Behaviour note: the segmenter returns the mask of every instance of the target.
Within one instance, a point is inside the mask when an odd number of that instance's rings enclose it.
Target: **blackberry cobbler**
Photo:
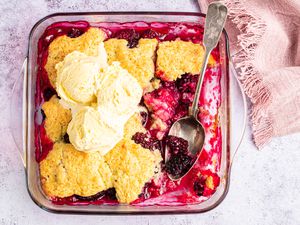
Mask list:
[[[209,198],[216,190],[220,181],[218,174],[221,160],[221,132],[218,121],[221,98],[220,81],[220,61],[218,47],[214,50],[209,60],[199,104],[199,113],[198,118],[205,127],[206,137],[203,150],[197,159],[191,157],[187,152],[188,144],[186,140],[173,136],[168,136],[169,129],[176,120],[187,115],[188,109],[191,106],[203,58],[204,50],[202,44],[203,27],[195,23],[147,23],[143,22],[127,23],[98,23],[96,28],[83,21],[54,23],[47,28],[38,43],[38,66],[36,97],[35,132],[36,157],[40,170],[41,185],[44,192],[54,204],[82,205],[91,204],[111,204],[128,203],[134,205],[174,205],[199,203]],[[190,165],[197,160],[195,164],[185,177],[177,181],[170,180],[167,173],[178,174],[185,172],[186,165]],[[167,144],[171,152],[170,160],[165,164],[164,157],[164,149]]]

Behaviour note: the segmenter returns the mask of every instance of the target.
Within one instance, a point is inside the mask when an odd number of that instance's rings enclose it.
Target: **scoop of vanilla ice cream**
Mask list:
[[[103,156],[116,145],[123,137],[123,129],[116,129],[110,126],[106,121],[102,119],[100,114],[97,110],[92,107],[80,107],[80,109],[76,112],[68,126],[67,132],[69,136],[70,141],[77,150],[84,151],[93,151],[98,150]]]
[[[97,97],[97,103],[90,103],[94,107],[77,105],[79,106],[72,107],[72,111],[73,117],[68,127],[67,131],[70,141],[78,151],[91,151],[96,150],[100,151],[103,156],[105,154],[110,150],[123,138],[123,132],[125,124],[134,113],[139,110],[139,103],[141,99],[143,90],[136,79],[126,70],[122,68],[118,62],[115,62],[110,66],[105,67],[96,77]]]
[[[123,126],[132,115],[138,110],[138,106],[142,96],[143,91],[137,80],[125,69],[121,67],[119,62],[113,62],[111,66],[104,68],[102,73],[97,81],[97,96],[98,110],[100,113],[102,118],[108,122],[114,127]]]
[[[91,102],[96,101],[96,80],[102,68],[107,66],[107,57],[103,42],[99,46],[98,56],[89,56],[85,54],[78,51],[74,51],[66,56],[62,62],[56,64],[57,75],[56,88],[58,94],[65,103],[64,105],[74,106],[75,104],[86,105],[90,105]]]

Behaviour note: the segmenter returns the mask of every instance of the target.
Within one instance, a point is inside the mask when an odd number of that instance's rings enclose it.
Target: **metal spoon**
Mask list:
[[[193,102],[192,106],[189,110],[188,116],[180,119],[175,122],[170,129],[169,135],[180,137],[188,141],[189,146],[188,149],[191,156],[197,156],[199,151],[201,151],[204,143],[205,136],[205,132],[203,126],[197,118],[198,116],[198,108],[199,98],[203,81],[204,76],[211,51],[216,47],[220,38],[225,22],[227,15],[227,7],[222,4],[217,2],[214,2],[209,5],[205,21],[204,37],[203,46],[204,44],[205,53],[200,74],[197,85]],[[190,164],[190,168],[185,170],[185,174],[175,175],[168,174],[172,180],[177,180],[181,178],[194,166]],[[169,148],[167,146],[165,150],[165,154],[166,164],[170,157]]]

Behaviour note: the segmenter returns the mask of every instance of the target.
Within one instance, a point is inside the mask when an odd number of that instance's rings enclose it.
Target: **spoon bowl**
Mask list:
[[[180,137],[188,141],[189,148],[189,152],[192,157],[196,156],[203,146],[205,137],[205,132],[203,126],[197,119],[192,116],[188,116],[180,119],[175,122],[172,126],[169,132],[169,134],[175,136]],[[168,158],[168,156],[165,157]]]
[[[199,152],[202,148],[204,143],[205,135],[205,131],[202,124],[194,117],[192,116],[188,116],[180,119],[175,122],[172,126],[169,132],[170,135],[182,138],[188,142],[188,146],[189,156],[190,156],[192,160],[190,164],[181,165],[184,167],[189,167],[183,169],[184,173],[185,174],[168,174],[168,175],[172,180],[176,180],[180,179],[183,175],[188,173],[195,163],[197,159],[197,156]],[[168,161],[171,156],[169,151],[168,146],[166,146],[165,157],[166,161]]]

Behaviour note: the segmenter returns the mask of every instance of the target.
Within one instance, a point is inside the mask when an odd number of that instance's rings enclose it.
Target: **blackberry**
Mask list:
[[[187,116],[188,112],[189,105],[188,104],[184,104],[183,101],[181,104],[177,106],[175,110],[175,114],[173,118],[172,119],[172,123],[173,123],[179,119],[184,117]]]
[[[46,117],[45,113],[43,109],[41,109],[42,118],[43,122],[46,118]]]
[[[187,153],[188,151],[188,141],[185,140],[185,139],[178,137],[169,135],[166,139],[166,144],[169,148],[171,153],[171,155],[178,154],[180,152]]]
[[[131,29],[126,29],[118,32],[114,35],[115,38],[122,39],[126,39],[128,42],[127,46],[130,48],[133,48],[137,46],[140,38],[140,34],[135,32],[135,30]]]
[[[111,188],[107,189],[105,192],[104,190],[105,196],[106,196],[111,200],[117,200],[116,193],[116,192],[115,188]]]
[[[139,132],[137,132],[132,138],[136,144],[140,144],[143,148],[149,149],[153,151],[153,150],[157,149],[161,150],[161,142],[157,139],[151,137],[150,135]]]
[[[139,198],[141,198],[148,199],[152,197],[156,197],[160,195],[160,193],[161,187],[156,185],[154,181],[153,180],[149,182],[145,184],[145,185],[142,192],[139,196]]]
[[[128,44],[126,45],[130,48],[133,48],[137,46],[138,44],[139,38],[134,38],[129,40],[128,39]]]
[[[81,36],[84,32],[76,28],[72,28],[67,34],[67,36],[71,38],[75,38]]]
[[[181,78],[176,81],[176,85],[181,92],[183,92],[194,93],[195,91],[199,75],[183,74]]]
[[[65,143],[70,143],[69,137],[70,136],[66,133],[63,137]]]
[[[142,34],[142,37],[145,38],[154,39],[152,38],[157,38],[162,35],[159,34],[159,33],[151,29],[147,29],[149,30],[145,30]]]
[[[168,161],[166,163],[165,168],[168,173],[175,177],[178,176],[180,176],[184,174],[189,170],[193,163],[193,158],[187,154],[179,153],[175,155],[172,155]]]
[[[202,196],[204,192],[205,186],[205,179],[202,177],[201,177],[194,182],[194,186],[193,187],[195,192],[198,196]]]
[[[94,195],[88,196],[86,196],[74,195],[75,198],[79,200],[86,201],[94,201],[99,199],[103,197],[104,196],[104,192],[102,191],[103,192],[99,192]]]
[[[53,88],[49,87],[45,89],[44,88],[43,95],[45,101],[51,100],[50,99],[51,97],[56,94],[56,92]]]
[[[107,189],[107,190],[96,193],[95,195],[87,196],[74,195],[73,197],[78,200],[85,201],[95,201],[100,199],[104,197],[105,196],[109,198],[111,200],[117,200],[116,196],[116,192],[115,188],[111,188]]]

